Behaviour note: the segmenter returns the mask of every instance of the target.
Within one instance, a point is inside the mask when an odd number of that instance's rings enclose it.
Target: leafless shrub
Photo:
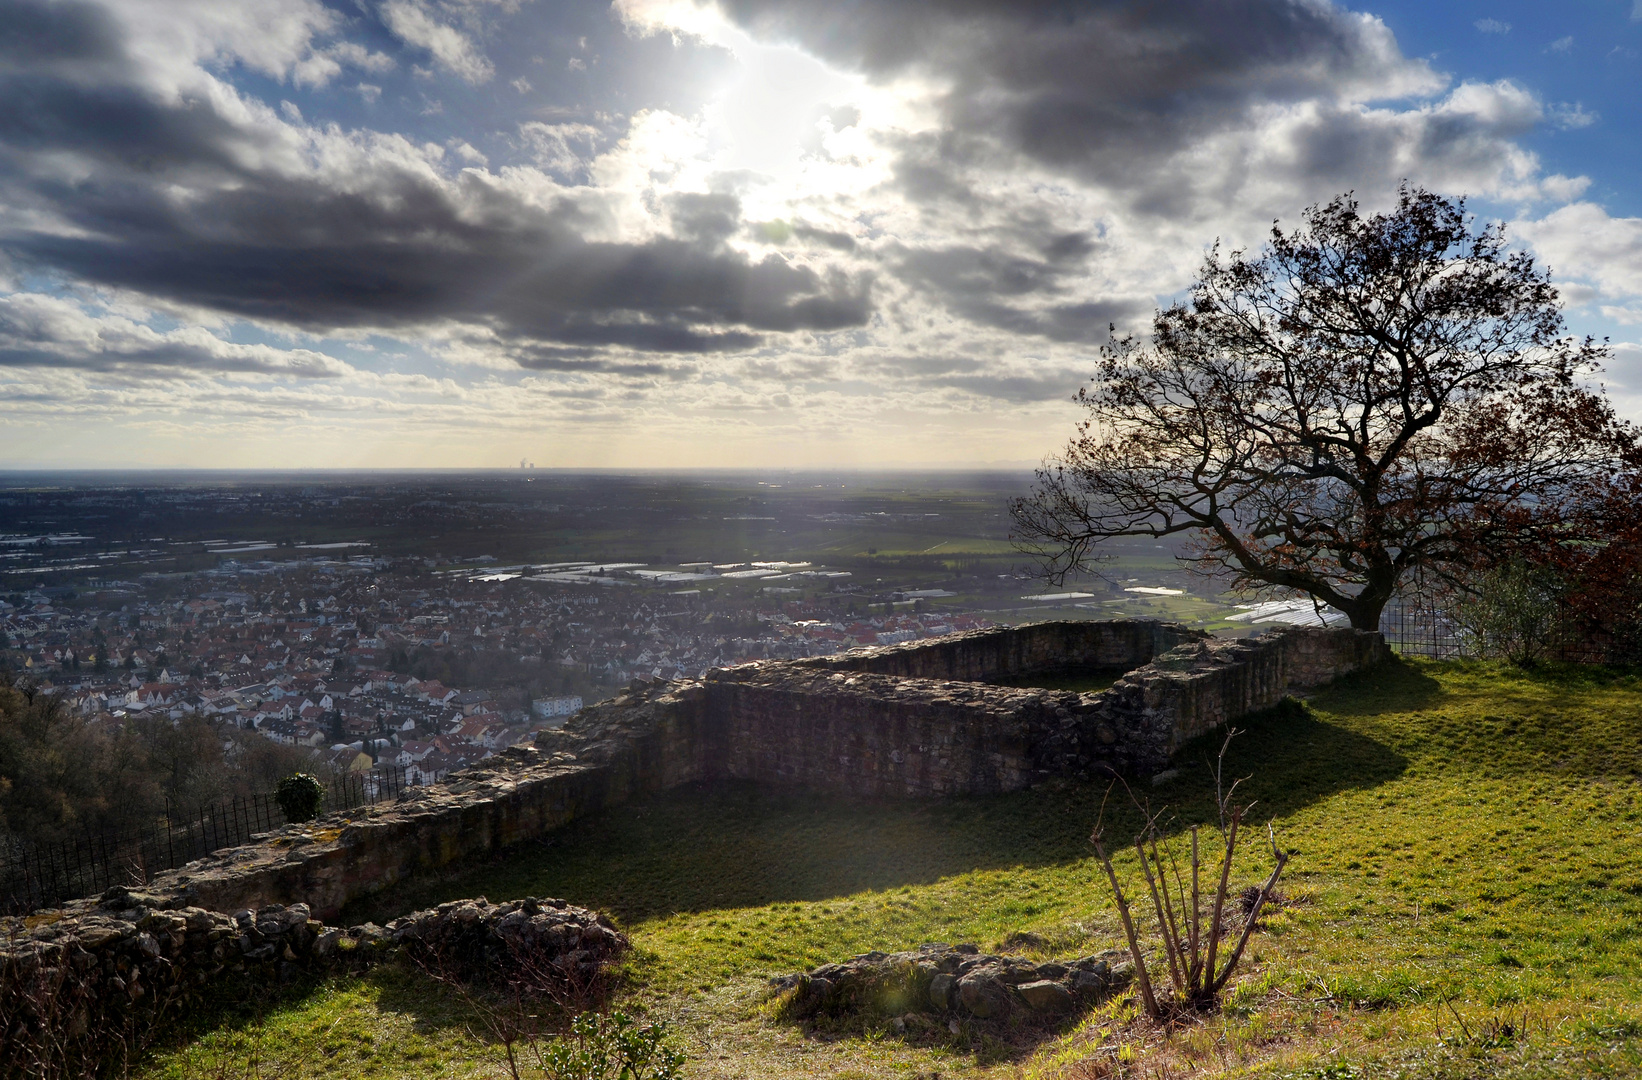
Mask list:
[[[133,974],[114,985],[97,967],[97,957],[76,946],[33,944],[20,946],[15,938],[0,968],[0,1076],[25,1076],[33,1080],[82,1080],[107,1075],[125,1076],[153,1041],[157,1019],[170,1015],[179,999],[174,986],[151,986]]]
[[[436,940],[408,954],[418,969],[459,996],[473,1019],[469,1030],[474,1037],[501,1046],[513,1080],[523,1080],[523,1061],[534,1059],[538,1071],[546,1068],[545,1042],[572,1025],[574,1017],[603,1008],[614,985],[608,966],[569,962],[562,956],[552,956],[516,937],[501,938],[501,953],[487,969],[477,969],[469,952],[449,940]]]
[[[1461,1049],[1489,1050],[1511,1045],[1528,1038],[1534,1020],[1526,1006],[1518,1011],[1507,1010],[1502,1013],[1469,1021],[1458,1010],[1450,999],[1445,998],[1438,1003],[1435,1019],[1436,1034],[1439,1045]],[[1445,1030],[1443,1014],[1445,1008],[1454,1023]]]
[[[1212,771],[1215,779],[1221,855],[1217,870],[1205,861],[1200,826],[1190,828],[1189,868],[1183,873],[1176,842],[1165,835],[1160,823],[1164,813],[1151,814],[1149,806],[1129,792],[1143,818],[1143,826],[1134,838],[1173,992],[1172,998],[1160,999],[1144,957],[1136,924],[1104,843],[1104,806],[1090,838],[1112,889],[1129,948],[1144,1009],[1154,1021],[1163,1020],[1179,1008],[1212,1009],[1218,1005],[1219,994],[1236,969],[1263,908],[1270,899],[1289,856],[1278,848],[1268,825],[1268,837],[1275,865],[1267,879],[1247,901],[1233,894],[1230,878],[1245,815],[1252,806],[1238,806],[1233,802],[1238,781],[1226,788],[1223,775],[1224,756],[1237,730],[1228,732]],[[1228,903],[1243,909],[1242,927],[1229,951],[1221,955],[1230,926]],[[1203,872],[1207,867],[1212,873],[1212,892],[1205,898]]]

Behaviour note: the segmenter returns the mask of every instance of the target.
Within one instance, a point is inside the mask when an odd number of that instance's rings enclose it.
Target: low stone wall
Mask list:
[[[1000,793],[1024,788],[1055,775],[1086,775],[1095,770],[1154,771],[1168,755],[1171,715],[1154,710],[1111,708],[1105,695],[816,670],[795,667],[735,669],[709,676],[706,687],[709,710],[723,727],[724,753],[714,761],[712,776],[800,786],[877,797]]]
[[[228,913],[180,904],[174,895],[115,888],[96,901],[80,901],[51,913],[0,920],[0,1076],[90,1075],[93,1063],[130,1055],[144,1045],[155,1023],[205,1007],[226,1005],[302,975],[357,970],[398,954],[444,975],[470,980],[523,978],[531,988],[586,988],[630,943],[603,915],[556,900],[527,899],[494,906],[481,899],[450,903],[396,920],[384,928],[370,924],[340,930],[314,919],[307,904],[271,905]]]
[[[1168,716],[1168,736],[1163,755],[1152,762],[1158,768],[1185,743],[1245,715],[1273,707],[1286,696],[1322,686],[1340,676],[1377,665],[1393,655],[1379,633],[1344,629],[1320,630],[1283,629],[1250,639],[1211,639],[1175,648],[1125,677],[1104,694],[1113,710],[1122,713],[1151,713]]]
[[[908,678],[979,682],[990,682],[1015,676],[1075,668],[1130,670],[1150,662],[1155,656],[1186,643],[1208,639],[1207,633],[1183,625],[1146,620],[1049,622],[976,631],[945,637],[798,661],[799,665],[831,671],[850,671]]]
[[[873,796],[977,794],[1017,790],[1053,776],[1096,776],[1110,768],[1142,774],[1162,768],[1179,745],[1211,728],[1389,656],[1380,635],[1347,630],[1275,632],[1251,641],[1220,641],[1167,624],[1119,623],[1102,630],[1030,627],[960,636],[929,646],[932,667],[1003,670],[992,662],[1063,667],[1047,644],[1059,633],[1087,643],[1081,654],[1101,666],[1120,648],[1146,649],[1181,640],[1098,695],[1001,687],[975,682],[901,677],[864,670],[876,664],[911,669],[921,663],[906,646],[817,661],[769,662],[712,672],[706,680],[639,688],[583,711],[563,732],[546,734],[536,750],[519,748],[389,803],[328,815],[159,875],[146,888],[173,906],[229,911],[303,902],[320,919],[334,919],[348,902],[464,859],[494,852],[640,794],[699,780],[746,779]]]
[[[1049,624],[1012,631],[985,631],[951,642],[790,664],[754,664],[708,674],[704,691],[717,745],[708,776],[812,787],[869,796],[988,794],[1019,790],[1052,777],[1157,772],[1184,743],[1242,715],[1270,708],[1284,697],[1376,663],[1390,655],[1379,635],[1349,630],[1287,630],[1245,640],[1220,640],[1170,623]],[[1086,665],[1104,667],[1127,648],[1150,660],[1098,694],[1000,686],[977,682],[900,677],[875,671],[966,666],[1003,675],[1064,667],[1044,642],[1070,641]],[[1171,641],[1183,642],[1155,655],[1148,650]]]
[[[703,778],[709,741],[704,730],[704,693],[699,683],[665,684],[620,696],[582,712],[573,731],[553,734],[547,749],[513,748],[475,768],[456,773],[437,784],[408,789],[395,801],[322,816],[318,821],[278,829],[261,842],[221,852],[157,876],[148,888],[175,895],[180,902],[217,910],[233,910],[273,903],[307,902],[319,918],[335,918],[349,901],[390,887],[402,880],[532,839],[643,792],[653,792]]]

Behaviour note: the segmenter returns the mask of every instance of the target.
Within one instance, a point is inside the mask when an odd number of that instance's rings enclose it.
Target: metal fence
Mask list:
[[[1400,654],[1447,658],[1465,655],[1466,642],[1456,623],[1445,611],[1436,606],[1388,605],[1381,614],[1380,629],[1388,645]]]
[[[1387,642],[1397,653],[1438,658],[1473,657],[1494,657],[1500,654],[1466,632],[1442,605],[1389,604],[1382,614],[1380,628]],[[1538,654],[1543,659],[1580,664],[1642,664],[1642,637],[1592,625],[1564,600],[1544,631]]]
[[[191,812],[169,804],[162,820],[151,828],[121,835],[92,835],[48,844],[0,839],[0,913],[23,914],[78,897],[95,895],[113,886],[141,887],[154,875],[223,849],[238,846],[288,822],[272,794],[260,794],[202,806]],[[395,798],[412,784],[404,768],[392,767],[343,775],[329,784],[325,810],[344,810]]]

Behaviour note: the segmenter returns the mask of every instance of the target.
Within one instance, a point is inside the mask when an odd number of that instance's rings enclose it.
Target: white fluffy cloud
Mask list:
[[[418,0],[389,0],[381,8],[384,23],[399,38],[409,44],[426,50],[441,67],[468,82],[477,84],[490,80],[494,74],[494,66],[470,36],[446,20],[431,6]]]
[[[1515,228],[1554,269],[1559,277],[1589,283],[1609,298],[1642,301],[1642,218],[1615,218],[1599,205],[1580,201],[1560,208],[1539,219],[1520,222]]]
[[[32,293],[0,295],[0,367],[16,365],[67,368],[118,373],[123,376],[173,378],[184,372],[215,374],[233,373],[306,379],[339,377],[352,373],[351,366],[321,352],[303,348],[283,349],[263,344],[245,344],[228,341],[197,325],[161,330],[123,314],[91,309],[64,297]]]

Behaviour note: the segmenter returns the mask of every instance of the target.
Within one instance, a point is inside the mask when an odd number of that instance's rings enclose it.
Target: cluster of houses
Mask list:
[[[605,694],[633,680],[697,677],[707,669],[752,659],[826,654],[863,644],[887,644],[989,624],[978,617],[918,611],[914,600],[886,603],[881,614],[840,618],[835,604],[765,597],[706,606],[699,596],[644,590],[590,589],[522,581],[475,581],[441,577],[411,568],[322,561],[252,565],[233,575],[209,574],[65,596],[32,591],[0,599],[0,665],[60,698],[69,709],[93,724],[122,725],[135,716],[200,717],[324,756],[340,771],[399,765],[413,784],[484,758],[567,720],[587,696]],[[427,675],[429,671],[481,675],[452,686]]]

